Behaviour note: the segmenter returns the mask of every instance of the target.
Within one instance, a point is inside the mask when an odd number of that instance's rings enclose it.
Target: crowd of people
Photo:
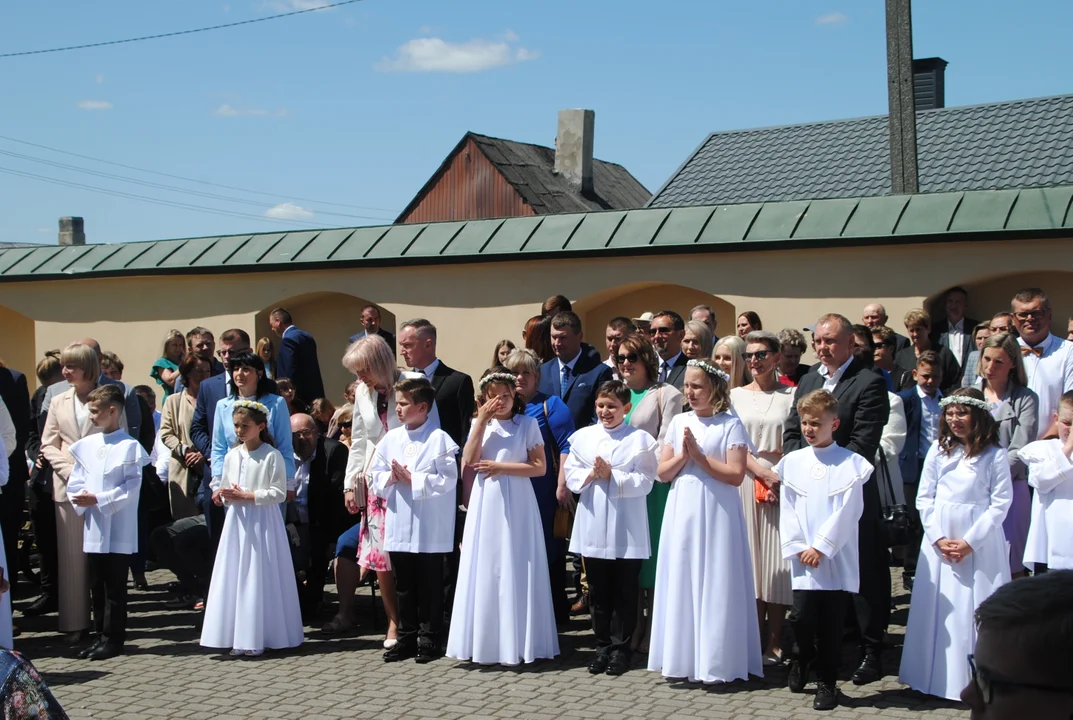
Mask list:
[[[149,374],[165,397],[161,413],[152,386],[125,384],[123,363],[89,337],[47,354],[36,368],[40,387],[29,397],[24,377],[5,368],[0,377],[0,438],[11,466],[0,517],[8,560],[15,561],[25,506],[29,506],[41,594],[20,611],[25,615],[57,614],[57,628],[85,659],[103,660],[124,652],[128,576],[142,590],[149,559],[175,574],[169,609],[202,611],[201,644],[247,658],[301,644],[311,622],[325,635],[347,633],[357,625],[356,591],[375,583],[387,617],[384,660],[430,662],[443,655],[475,663],[513,665],[559,654],[557,627],[572,615],[590,615],[597,650],[588,671],[619,676],[642,662],[667,677],[710,683],[746,679],[787,662],[791,692],[816,679],[815,708],[832,709],[848,616],[860,649],[850,681],[862,686],[880,679],[892,598],[890,566],[900,566],[904,588],[913,594],[899,676],[910,687],[935,696],[989,704],[998,687],[1045,687],[1002,677],[1000,661],[975,649],[988,624],[1012,628],[1011,610],[988,612],[988,599],[1018,595],[1003,586],[1023,575],[1050,575],[1027,585],[1069,591],[1073,551],[1073,342],[1051,334],[1052,309],[1042,289],[1024,289],[986,323],[966,318],[967,292],[951,288],[936,323],[924,309],[907,312],[901,336],[878,303],[864,307],[861,324],[827,313],[811,327],[770,332],[752,310],[737,316],[733,335],[718,337],[716,314],[708,305],[612,318],[603,329],[607,358],[585,340],[581,319],[564,296],[550,297],[523,329],[522,342],[489,343],[493,361],[477,382],[437,358],[437,328],[424,318],[403,322],[396,335],[381,327],[379,309],[368,305],[341,361],[354,376],[337,408],[325,396],[316,343],[282,307],[269,313],[273,336],[254,343],[243,329],[170,331]],[[1066,638],[1049,701],[1073,713],[1072,612],[1066,604],[1058,630]],[[0,644],[10,648],[11,603],[3,596]],[[338,604],[328,608],[323,587],[332,577]],[[800,361],[810,346],[819,362],[811,368]]]

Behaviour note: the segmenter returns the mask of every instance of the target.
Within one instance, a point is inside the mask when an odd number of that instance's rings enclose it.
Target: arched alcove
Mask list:
[[[318,358],[327,397],[335,405],[341,404],[343,389],[354,378],[341,364],[341,359],[346,348],[350,337],[363,329],[360,320],[361,310],[372,302],[352,295],[334,292],[313,292],[284,299],[267,306],[257,313],[255,319],[256,336],[251,339],[255,345],[260,337],[271,337],[278,350],[278,339],[270,332],[269,315],[273,309],[279,307],[286,308],[291,314],[295,325],[313,336],[317,343]],[[396,320],[394,315],[381,307],[382,327],[394,332]]]
[[[991,318],[995,313],[1009,311],[1011,298],[1022,288],[1041,287],[1047,294],[1053,309],[1052,332],[1061,337],[1066,337],[1068,321],[1073,315],[1073,273],[1060,271],[1040,271],[999,274],[963,281],[957,284],[968,292],[967,316],[982,321]],[[944,317],[945,289],[928,297],[925,305],[935,319]]]
[[[35,369],[37,364],[34,320],[10,308],[0,305],[0,359],[7,367],[24,373],[31,387],[36,386]]]
[[[606,357],[606,350],[603,333],[609,320],[617,316],[638,317],[644,312],[675,311],[688,321],[691,309],[698,305],[708,305],[715,311],[717,322],[717,335],[732,334],[736,315],[735,306],[715,295],[689,287],[670,283],[648,282],[630,284],[607,289],[582,298],[573,303],[574,310],[581,316],[587,340],[600,350],[601,354]]]

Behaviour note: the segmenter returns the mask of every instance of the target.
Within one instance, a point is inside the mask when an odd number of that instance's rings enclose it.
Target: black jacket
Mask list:
[[[310,526],[324,528],[327,537],[335,537],[354,524],[359,516],[351,516],[344,507],[344,479],[348,456],[348,449],[340,442],[322,437],[318,441],[315,456],[310,465],[307,495]]]
[[[440,426],[460,448],[464,446],[467,438],[475,409],[475,394],[472,379],[466,374],[448,367],[441,360],[433,374],[431,383],[436,393],[436,404],[440,419]]]

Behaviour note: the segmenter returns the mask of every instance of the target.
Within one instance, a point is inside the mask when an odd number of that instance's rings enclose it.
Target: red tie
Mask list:
[[[1033,354],[1040,358],[1042,357],[1044,350],[1042,347],[1032,347],[1022,346],[1021,351],[1023,356],[1027,356]]]

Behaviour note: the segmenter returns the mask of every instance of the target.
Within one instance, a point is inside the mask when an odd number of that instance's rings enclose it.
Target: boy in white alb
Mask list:
[[[417,662],[426,663],[440,657],[444,615],[444,560],[453,547],[456,507],[457,461],[458,445],[428,417],[435,401],[435,389],[424,377],[403,379],[395,385],[396,410],[401,426],[388,432],[377,445],[368,474],[369,486],[376,495],[387,500],[384,548],[390,555],[399,607],[398,642],[383,654],[384,662],[394,662],[416,657]]]
[[[123,652],[127,610],[127,580],[131,557],[138,549],[138,524],[137,509],[143,467],[151,461],[138,442],[121,428],[125,399],[119,385],[102,385],[88,395],[89,420],[103,432],[80,439],[69,448],[76,463],[67,485],[68,498],[84,521],[84,551],[87,555],[91,587],[94,630],[97,635],[95,642],[77,654],[82,659],[101,660],[113,657]]]
[[[630,668],[631,635],[636,626],[638,582],[642,561],[650,556],[649,532],[646,497],[653,487],[658,467],[658,443],[648,433],[624,423],[625,415],[631,409],[629,388],[620,381],[607,381],[598,388],[595,409],[600,423],[577,431],[570,438],[570,453],[564,466],[567,488],[580,495],[568,551],[583,556],[589,585],[590,614],[597,645],[597,657],[588,665],[591,674],[621,675]]]
[[[1057,425],[1059,438],[1031,442],[1017,454],[1028,467],[1028,482],[1035,490],[1032,502],[1032,515],[1024,559],[1025,566],[1035,567],[1036,572],[1044,570],[1073,569],[1073,445],[1073,392],[1066,392],[1060,398],[1053,420]]]
[[[841,657],[841,642],[850,595],[859,589],[858,546],[858,522],[863,510],[863,485],[873,471],[873,466],[861,456],[834,443],[833,433],[838,426],[837,400],[826,390],[816,390],[799,399],[797,403],[803,435],[810,446],[785,455],[773,469],[781,479],[780,531],[783,556],[791,561],[793,607],[789,617],[798,650],[787,680],[791,692],[802,692],[811,667],[814,663],[818,684],[814,710],[832,710],[838,703],[835,685]]]

